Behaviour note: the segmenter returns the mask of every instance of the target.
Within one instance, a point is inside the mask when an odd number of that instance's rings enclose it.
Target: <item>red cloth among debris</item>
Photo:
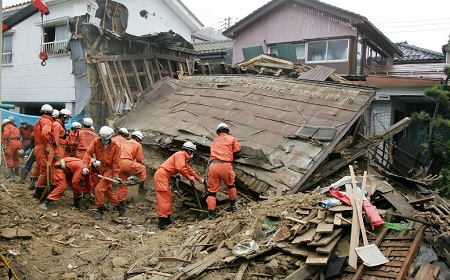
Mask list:
[[[365,211],[368,218],[369,218],[372,229],[373,230],[377,229],[383,226],[384,222],[374,206],[367,200],[363,200],[362,207]],[[345,193],[338,190],[330,190],[330,192],[333,196],[349,206],[352,206],[350,200],[349,196]]]

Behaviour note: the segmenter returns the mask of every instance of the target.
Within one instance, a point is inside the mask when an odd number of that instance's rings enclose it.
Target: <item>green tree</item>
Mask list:
[[[449,112],[450,107],[449,92],[450,68],[449,66],[445,66],[444,71],[446,78],[442,84],[425,89],[425,98],[435,102],[434,111],[432,115],[423,111],[419,112],[414,112],[411,117],[413,121],[429,121],[428,138],[426,142],[427,155],[429,160],[433,159],[434,157],[438,157],[444,159],[448,158],[448,154],[450,150],[450,140],[445,138],[445,132],[450,129],[450,116]]]

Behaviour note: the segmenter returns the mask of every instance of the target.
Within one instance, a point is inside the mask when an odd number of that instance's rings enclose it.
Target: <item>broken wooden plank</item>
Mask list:
[[[315,275],[320,268],[319,266],[304,265],[298,269],[294,272],[287,276],[284,280],[289,280],[306,279],[310,279],[311,276]]]
[[[324,246],[326,245],[333,240],[336,236],[340,234],[343,230],[342,228],[338,228],[331,233],[327,233],[322,236],[318,241],[313,241],[307,244],[307,246]]]
[[[307,243],[312,242],[315,234],[316,232],[316,228],[314,227],[310,227],[306,232],[301,235],[297,236],[292,242],[292,244],[296,244]]]
[[[328,262],[330,256],[328,255],[321,254],[316,252],[312,252],[310,253],[309,253],[306,260],[306,264],[309,265],[326,265]]]
[[[435,199],[435,196],[429,196],[431,197],[426,197],[414,200],[409,201],[409,204],[414,205],[419,204],[423,204],[427,202],[431,201]]]
[[[240,280],[243,279],[245,272],[249,264],[249,261],[248,260],[244,260],[241,265],[237,273],[236,274],[234,279],[236,280]]]
[[[343,234],[340,234],[337,236],[330,242],[326,245],[325,246],[321,246],[317,247],[316,252],[324,254],[331,254],[334,248],[340,240],[342,235]]]
[[[399,280],[404,279],[415,256],[419,248],[421,242],[422,242],[425,230],[425,226],[421,226],[417,231],[415,238],[411,245],[410,249],[406,258],[404,264],[401,268],[396,279]]]
[[[321,233],[329,233],[333,232],[334,224],[329,224],[325,222],[321,222],[323,223],[319,223],[316,229],[316,232]]]

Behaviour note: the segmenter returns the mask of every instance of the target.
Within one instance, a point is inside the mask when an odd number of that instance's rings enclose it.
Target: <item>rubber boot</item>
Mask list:
[[[158,217],[158,229],[163,230],[165,230],[167,226],[167,218],[162,217]]]
[[[30,180],[30,184],[28,188],[29,190],[33,190],[36,189],[36,184],[37,178],[33,177],[31,177]]]
[[[125,215],[126,212],[125,203],[126,202],[122,201],[121,202],[120,201],[118,206],[119,214],[119,219],[123,220],[127,219]]]
[[[171,215],[168,215],[167,221],[167,225],[168,225],[172,224]]]
[[[208,219],[211,220],[215,220],[216,218],[216,211],[214,210],[208,210]]]
[[[12,167],[10,167],[8,172],[9,176],[8,178],[14,178],[15,174],[15,169]]]
[[[19,176],[19,168],[18,167],[14,167],[14,173],[12,174],[16,174],[14,175]]]
[[[47,199],[41,204],[41,207],[40,205],[41,210],[46,211],[48,210],[48,205],[50,204],[51,200]]]
[[[98,220],[103,219],[104,211],[104,207],[102,206],[103,207],[98,207],[97,210],[97,212],[94,218],[96,220]]]
[[[145,181],[141,181],[140,183],[139,181],[139,190],[140,192],[144,192],[147,191],[144,185]]]
[[[20,171],[20,179],[19,184],[25,184],[25,180],[27,176],[29,171],[26,169],[25,165],[23,166],[22,167]]]
[[[79,210],[85,210],[85,209],[81,204],[81,197],[77,197],[79,198],[74,199],[74,203],[73,204],[74,208],[78,209]]]
[[[37,187],[33,196],[33,198],[40,199],[44,191],[44,188]]]
[[[232,212],[236,212],[237,209],[236,204],[236,200],[230,200],[230,208],[229,206],[228,211]]]

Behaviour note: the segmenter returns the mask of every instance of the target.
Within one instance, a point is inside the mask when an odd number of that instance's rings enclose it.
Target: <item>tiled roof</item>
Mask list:
[[[442,53],[433,51],[408,44],[407,42],[402,42],[398,43],[395,43],[398,48],[402,51],[404,55],[402,57],[398,57],[394,58],[394,63],[437,63],[445,61],[445,57]]]
[[[205,54],[222,53],[227,51],[233,48],[233,40],[223,40],[221,41],[208,42],[194,43],[193,45],[195,50],[200,54]]]

